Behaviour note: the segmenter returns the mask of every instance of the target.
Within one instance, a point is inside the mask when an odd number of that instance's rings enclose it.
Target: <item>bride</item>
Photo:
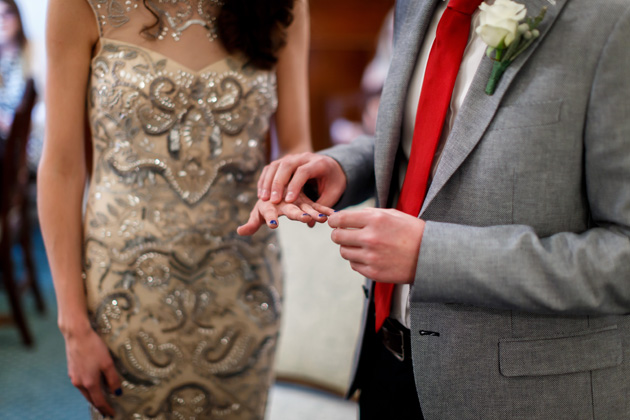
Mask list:
[[[236,235],[236,227],[244,223],[257,198],[256,179],[267,158],[270,120],[274,119],[281,154],[310,151],[307,90],[308,6],[305,0],[50,0],[47,35],[48,73],[46,142],[38,176],[39,213],[58,300],[58,325],[65,339],[70,380],[91,404],[92,418],[141,419],[262,419],[273,374],[272,368],[280,318],[282,297],[280,251],[273,231],[269,228],[248,239]],[[304,218],[318,218],[318,212],[304,204]],[[89,186],[83,209],[86,180]]]

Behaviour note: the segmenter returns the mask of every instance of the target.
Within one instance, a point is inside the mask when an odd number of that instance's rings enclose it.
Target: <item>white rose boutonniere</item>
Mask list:
[[[476,27],[476,32],[488,46],[486,54],[494,61],[493,69],[485,91],[489,95],[493,94],[502,75],[510,64],[524,51],[525,51],[540,34],[537,28],[544,18],[547,9],[544,7],[536,18],[526,17],[527,11],[525,6],[510,0],[496,0],[493,5],[481,4],[480,24]]]

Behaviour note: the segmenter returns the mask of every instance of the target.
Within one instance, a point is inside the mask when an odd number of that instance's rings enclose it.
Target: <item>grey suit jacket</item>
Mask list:
[[[492,62],[484,58],[456,120],[419,217],[427,221],[411,295],[411,325],[414,371],[422,410],[427,420],[464,419],[630,419],[630,166],[630,0],[521,0],[533,16],[544,6],[549,6],[539,39],[508,68],[493,97],[484,93]],[[375,194],[379,206],[388,206],[400,137],[405,97],[420,45],[438,0],[399,0],[396,9],[394,57],[383,93],[375,136],[358,138],[354,143],[323,152],[339,161],[348,179],[348,187],[338,206],[353,204]]]

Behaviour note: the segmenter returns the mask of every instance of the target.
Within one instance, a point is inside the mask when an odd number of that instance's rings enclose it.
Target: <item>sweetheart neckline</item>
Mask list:
[[[124,45],[140,49],[148,53],[157,55],[166,60],[171,62],[186,72],[198,76],[203,74],[209,72],[209,69],[225,61],[230,58],[234,58],[235,56],[229,54],[197,70],[195,70],[177,60],[157,51],[144,47],[140,45],[106,37],[100,37],[100,47],[98,53],[91,59],[94,60],[103,53],[104,44],[111,43]]]

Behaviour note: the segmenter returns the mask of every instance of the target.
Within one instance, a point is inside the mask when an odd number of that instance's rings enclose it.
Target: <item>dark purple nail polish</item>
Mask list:
[[[271,225],[276,225],[278,224],[276,220],[273,220],[269,222]]]
[[[303,216],[309,216],[309,214],[307,213],[303,213],[302,217]]]
[[[114,391],[114,392],[116,396],[121,396],[122,394],[123,393],[121,388],[119,388]]]
[[[320,218],[325,217],[327,217],[325,215],[320,213],[319,216]]]

